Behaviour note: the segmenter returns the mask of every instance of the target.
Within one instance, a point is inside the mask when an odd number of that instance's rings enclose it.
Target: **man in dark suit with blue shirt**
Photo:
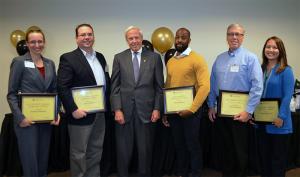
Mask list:
[[[94,51],[93,46],[95,38],[92,26],[88,24],[79,24],[76,29],[76,40],[78,48],[71,52],[63,54],[60,58],[60,61],[58,71],[58,92],[66,112],[68,119],[68,130],[70,138],[70,158],[71,176],[78,176],[93,177],[100,176],[100,162],[102,154],[105,129],[105,117],[109,112],[91,113],[87,113],[87,111],[82,109],[77,106],[72,95],[72,87],[79,87],[103,85],[105,89],[105,95],[108,101],[110,86],[110,80],[105,57],[100,53]],[[106,103],[106,108],[110,109],[109,107],[109,103]]]
[[[124,177],[128,177],[128,169],[133,150],[133,144],[137,144],[138,164],[138,176],[151,176],[150,172],[151,166],[153,140],[154,138],[155,123],[160,117],[160,111],[162,107],[163,95],[163,66],[160,56],[156,53],[142,49],[143,34],[139,28],[131,26],[125,32],[125,37],[129,47],[129,49],[115,55],[112,73],[112,85],[111,100],[112,108],[115,114],[115,118],[116,124],[115,129],[116,133],[117,165],[119,176]]]

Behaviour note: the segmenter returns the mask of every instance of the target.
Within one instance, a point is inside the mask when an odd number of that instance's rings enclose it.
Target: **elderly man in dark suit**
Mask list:
[[[103,85],[106,91],[106,97],[108,97],[110,89],[110,81],[106,61],[103,55],[93,50],[94,39],[94,34],[92,26],[88,24],[82,24],[77,26],[76,31],[76,40],[78,48],[71,52],[63,54],[60,58],[58,73],[58,92],[66,112],[68,119],[68,130],[70,138],[70,158],[71,176],[76,176],[93,177],[100,176],[100,162],[102,154],[104,136],[105,132],[105,117],[109,112],[89,113],[77,106],[72,95],[71,88],[77,87]],[[109,108],[109,104],[107,102],[105,107]]]
[[[133,149],[134,141],[137,146],[138,159],[139,163],[138,171],[140,176],[151,176],[150,174],[153,139],[154,139],[155,122],[160,118],[160,111],[162,107],[163,95],[163,67],[161,59],[159,55],[150,51],[142,50],[142,44],[143,36],[141,31],[139,28],[131,26],[126,30],[125,35],[126,40],[130,48],[116,55],[115,54],[112,73],[112,85],[111,100],[112,108],[115,114],[116,127],[115,127],[117,151],[117,165],[119,176],[126,177],[128,176],[128,169]]]

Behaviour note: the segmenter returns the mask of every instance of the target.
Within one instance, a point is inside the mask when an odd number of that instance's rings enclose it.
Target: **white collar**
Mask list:
[[[137,52],[139,54],[143,53],[142,52],[142,46]],[[135,53],[132,49],[131,52],[132,54],[136,53],[136,52]]]
[[[177,57],[177,50],[176,53],[174,55],[175,58],[182,58],[189,55],[191,51],[192,51],[190,47],[189,47],[179,55]]]
[[[93,55],[91,55],[84,50],[80,48],[80,49],[83,53],[85,57],[90,56],[96,56],[96,53],[93,49],[92,54]]]

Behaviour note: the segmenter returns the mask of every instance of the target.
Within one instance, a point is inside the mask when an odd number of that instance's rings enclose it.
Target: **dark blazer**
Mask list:
[[[142,51],[141,58],[139,76],[138,82],[136,84],[134,77],[133,67],[132,60],[132,54],[130,49],[127,50],[115,55],[111,79],[112,79],[112,83],[111,102],[113,110],[121,109],[123,112],[125,117],[125,121],[130,121],[134,107],[136,106],[137,116],[145,123],[151,122],[151,114],[154,109],[158,110],[162,110],[163,98],[163,67],[162,62],[160,56],[156,53],[150,51],[144,50]]]
[[[27,93],[56,93],[56,73],[55,66],[54,62],[46,58],[42,57],[45,69],[45,80],[42,76],[37,68],[33,67],[25,66],[25,62],[33,62],[29,53],[26,53],[25,55],[14,58],[12,62],[10,67],[10,71],[8,89],[7,99],[12,112],[14,116],[14,123],[18,124],[25,118],[21,111],[19,107],[19,101],[18,92]]]
[[[78,108],[74,101],[72,95],[71,88],[76,87],[88,86],[92,86],[97,85],[93,72],[87,60],[81,50],[78,48],[73,51],[62,55],[61,54],[60,61],[58,71],[58,93],[61,100],[65,109],[70,124],[81,125],[87,125],[92,123],[95,117],[95,114],[88,114],[85,118],[81,119],[77,119],[73,118],[72,113],[74,111]],[[110,81],[107,64],[104,56],[100,53],[96,52],[96,56],[102,67],[105,75],[106,84],[105,87],[105,94],[107,99],[109,98],[110,88]],[[106,110],[110,110],[110,104],[106,98]]]

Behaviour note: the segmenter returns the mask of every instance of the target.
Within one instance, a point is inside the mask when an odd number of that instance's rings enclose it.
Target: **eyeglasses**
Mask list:
[[[227,33],[227,36],[232,37],[236,36],[239,37],[244,36],[244,34],[240,33]]]
[[[44,41],[40,40],[36,41],[35,40],[27,42],[31,45],[39,44],[40,45],[44,43]]]
[[[78,35],[80,37],[92,37],[93,35],[93,33],[83,33]]]

